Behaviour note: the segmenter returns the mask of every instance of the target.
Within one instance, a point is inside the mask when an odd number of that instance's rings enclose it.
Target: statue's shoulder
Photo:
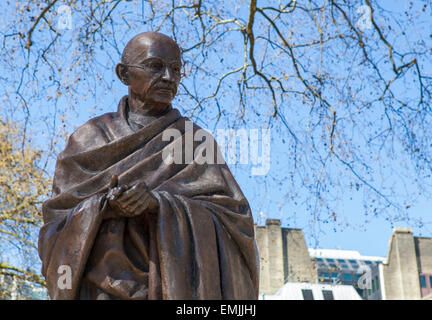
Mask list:
[[[64,152],[68,154],[85,151],[85,150],[103,145],[109,142],[110,139],[107,133],[113,125],[117,122],[119,117],[117,112],[109,112],[91,119],[76,129],[69,137],[66,143],[66,147]]]
[[[72,133],[70,137],[75,139],[82,138],[91,138],[100,134],[102,134],[105,130],[113,125],[113,123],[117,122],[118,116],[117,112],[110,112],[90,119],[85,123],[79,127]]]

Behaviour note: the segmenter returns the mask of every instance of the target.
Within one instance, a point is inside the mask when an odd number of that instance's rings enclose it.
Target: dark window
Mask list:
[[[376,276],[375,281],[376,286],[376,290],[379,290],[380,289],[378,276]]]
[[[364,289],[363,293],[365,294],[363,296],[366,300],[368,297],[368,290]]]
[[[336,264],[332,263],[330,263],[330,267],[333,268],[337,268]]]
[[[327,262],[334,262],[334,259],[327,258],[327,260],[326,258]]]
[[[345,263],[345,260],[341,259],[337,259],[338,262],[341,263]]]
[[[349,260],[349,262],[352,266],[357,267],[359,266],[357,261],[355,260]]]
[[[343,264],[340,266],[344,269],[348,269],[349,268],[347,264]]]
[[[316,262],[323,262],[323,260],[324,259],[320,258],[315,259],[318,261]]]
[[[420,284],[421,288],[425,288],[427,287],[426,282],[426,277],[424,276],[420,276]]]
[[[312,290],[306,289],[302,289],[302,293],[304,301],[305,300],[314,300],[313,294]]]
[[[432,276],[429,276],[429,284],[432,289]]]
[[[338,273],[332,273],[331,276],[332,280],[334,280],[338,279]]]
[[[343,281],[350,282],[352,281],[352,275],[350,274],[343,274]]]
[[[329,274],[325,272],[321,272],[323,273],[320,273],[320,277],[326,279],[330,278],[329,277]]]
[[[366,264],[371,265],[373,263],[370,261],[365,261]]]
[[[334,300],[333,292],[330,290],[322,290],[322,292],[324,300]]]
[[[325,272],[320,272],[319,276],[319,280],[322,282],[328,282],[329,280],[329,274]]]

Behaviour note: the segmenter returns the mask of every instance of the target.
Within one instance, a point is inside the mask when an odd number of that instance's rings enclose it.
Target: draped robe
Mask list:
[[[44,224],[40,231],[38,247],[42,265],[42,273],[46,278],[49,294],[52,299],[258,299],[258,254],[256,248],[251,210],[246,199],[226,164],[197,163],[196,159],[189,163],[175,164],[162,160],[163,150],[175,144],[185,146],[185,122],[189,120],[173,109],[141,128],[133,127],[128,118],[128,99],[126,95],[120,101],[118,111],[92,119],[75,131],[69,138],[65,149],[58,157],[54,176],[52,197],[43,204]],[[106,196],[112,175],[117,175],[119,184],[133,185],[141,180],[146,183],[159,204],[157,212],[146,212],[136,217],[118,217],[107,203]],[[168,141],[163,141],[162,134],[167,127],[181,131],[181,137]],[[59,285],[65,266],[70,270],[70,286]],[[203,142],[195,141],[193,145],[194,151]],[[193,132],[201,128],[193,124]],[[215,149],[220,152],[215,141]]]

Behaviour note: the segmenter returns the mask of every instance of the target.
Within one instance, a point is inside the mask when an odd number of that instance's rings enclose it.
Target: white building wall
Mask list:
[[[343,285],[316,284],[306,283],[296,283],[288,282],[278,291],[273,295],[260,295],[259,300],[304,300],[303,298],[302,289],[307,289],[312,290],[313,294],[314,300],[324,300],[322,292],[324,290],[328,290],[333,292],[334,300],[362,300],[353,286]]]

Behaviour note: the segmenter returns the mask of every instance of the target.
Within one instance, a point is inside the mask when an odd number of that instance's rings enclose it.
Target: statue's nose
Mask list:
[[[165,66],[162,77],[163,80],[171,82],[174,82],[174,75],[173,71],[168,67],[170,66]]]

